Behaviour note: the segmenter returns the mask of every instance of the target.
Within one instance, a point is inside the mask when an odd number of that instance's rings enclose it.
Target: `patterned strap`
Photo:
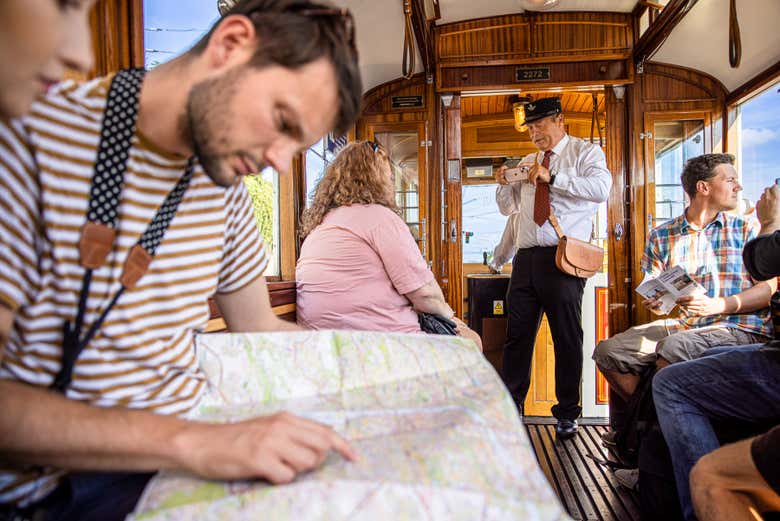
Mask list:
[[[93,270],[104,265],[115,240],[120,196],[122,192],[129,154],[136,128],[140,89],[145,73],[144,69],[131,69],[118,72],[111,83],[103,120],[96,163],[93,175],[86,223],[83,229],[79,243],[81,265],[86,268],[81,290],[75,322],[65,321],[63,328],[63,347],[61,367],[50,387],[64,393],[71,382],[73,369],[80,354],[101,327],[107,315],[126,289],[132,289],[145,273],[173,218],[192,177],[194,169],[194,157],[189,160],[186,170],[157,211],[152,221],[128,255],[120,278],[121,286],[82,338],[82,331],[87,301]]]
[[[94,243],[82,247],[82,264],[89,268],[94,269],[103,265],[116,235],[119,203],[124,183],[124,177],[137,119],[140,89],[145,73],[144,69],[127,69],[117,73],[112,81],[102,125],[98,154],[92,181],[86,226],[82,235],[82,246],[86,240]],[[190,159],[184,174],[173,188],[157,211],[152,221],[140,238],[137,244],[151,260],[177,210],[179,203],[190,182],[194,168],[194,160]],[[140,276],[123,277],[123,286],[132,287]],[[93,249],[99,249],[100,253],[93,256],[88,255]]]
[[[145,73],[144,69],[127,69],[117,73],[110,88],[106,111],[104,116],[98,155],[90,193],[90,200],[87,221],[82,237],[82,243],[92,241],[83,247],[83,252],[92,248],[94,255],[82,255],[82,263],[88,270],[85,279],[88,288],[90,270],[103,265],[115,239],[119,202],[124,182],[124,177],[137,119],[140,89]],[[94,334],[95,325],[99,326],[124,289],[132,289],[146,272],[174,216],[193,175],[195,158],[190,158],[184,173],[170,192],[135,245],[128,254],[120,280],[122,287],[87,335],[85,342]],[[80,333],[78,319],[76,330]],[[82,292],[82,301],[87,297]]]
[[[171,221],[175,215],[179,204],[189,184],[193,174],[194,168],[194,159],[191,158],[183,175],[168,195],[165,200],[157,211],[152,221],[140,238],[138,242],[150,255],[154,255]]]
[[[145,73],[144,69],[126,69],[118,72],[112,80],[108,95],[107,104],[103,119],[98,152],[91,186],[87,220],[91,222],[97,222],[115,228],[118,215],[118,207],[132,139],[135,133],[138,109],[138,100]]]
[[[194,158],[191,158],[183,175],[168,195],[156,213],[152,221],[131,250],[125,263],[120,281],[125,288],[134,288],[140,278],[144,275],[174,216],[185,192],[191,180],[194,170]]]

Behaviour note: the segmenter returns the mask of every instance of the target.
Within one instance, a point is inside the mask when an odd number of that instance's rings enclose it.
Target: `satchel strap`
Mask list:
[[[548,218],[550,223],[554,229],[557,235],[559,240],[566,236],[565,235],[554,213],[551,208],[550,214]],[[590,239],[589,238],[588,243],[593,243],[594,239],[595,239],[593,231],[592,231]]]
[[[566,236],[563,232],[558,220],[554,213],[552,206],[552,197],[550,200],[550,211],[549,215],[548,220],[554,229],[556,233],[559,240],[560,240]],[[592,243],[595,238],[595,234],[592,229],[591,237],[588,242]],[[539,151],[537,154],[537,161],[538,163],[539,154],[543,154]],[[568,148],[568,142],[567,145]]]
[[[550,223],[554,229],[557,235],[559,240],[563,238],[566,235],[563,233],[557,218],[551,208],[550,214],[548,218]]]

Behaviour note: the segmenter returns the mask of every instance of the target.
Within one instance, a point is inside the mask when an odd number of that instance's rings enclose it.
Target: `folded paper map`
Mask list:
[[[345,331],[201,335],[197,342],[198,356],[211,388],[191,416],[196,419],[220,422],[239,420],[285,410],[329,425],[348,439],[359,454],[358,462],[350,462],[332,452],[319,469],[302,475],[290,484],[273,486],[263,481],[222,482],[202,480],[182,473],[162,472],[150,482],[131,520],[234,520],[241,519],[318,520],[358,519],[525,520],[569,519],[541,471],[512,400],[495,371],[471,342],[458,337]]]

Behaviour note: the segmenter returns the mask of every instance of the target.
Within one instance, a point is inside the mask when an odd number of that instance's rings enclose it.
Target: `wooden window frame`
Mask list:
[[[366,126],[367,134],[366,139],[374,141],[376,133],[408,132],[417,132],[418,191],[418,218],[421,240],[417,242],[421,249],[426,262],[432,262],[432,243],[430,231],[429,197],[428,156],[429,152],[427,147],[422,144],[428,140],[428,129],[425,121],[413,121],[409,122],[369,122]]]
[[[655,176],[654,135],[656,122],[671,121],[703,121],[704,139],[704,154],[712,153],[714,147],[713,138],[713,122],[714,118],[712,112],[707,110],[681,110],[677,111],[646,111],[643,115],[643,129],[645,136],[651,135],[640,141],[642,148],[643,160],[642,165],[644,173],[644,197],[640,204],[634,204],[631,213],[633,223],[641,223],[641,228],[636,226],[632,244],[636,261],[632,267],[632,279],[636,287],[644,277],[638,260],[642,258],[650,230],[656,226],[655,190]],[[642,305],[642,297],[634,291],[632,295],[633,301],[634,319],[632,324],[637,325],[648,323],[658,318]],[[653,214],[653,223],[650,227],[649,220],[649,214]]]

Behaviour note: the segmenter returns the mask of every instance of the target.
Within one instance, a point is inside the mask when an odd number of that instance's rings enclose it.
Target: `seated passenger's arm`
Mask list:
[[[730,314],[737,313],[746,313],[760,310],[769,307],[771,296],[777,289],[777,278],[771,278],[769,280],[758,282],[752,287],[744,291],[726,298],[726,313]]]
[[[663,272],[666,267],[667,263],[661,251],[656,230],[651,230],[647,240],[641,261],[641,270],[644,276],[639,285],[652,278],[656,277]],[[643,299],[642,303],[649,311],[656,315],[664,315],[661,311],[662,302],[658,299]]]
[[[454,312],[447,303],[439,286],[435,280],[431,280],[420,288],[404,295],[412,304],[415,311],[440,315],[446,318],[453,318]]]
[[[513,258],[515,253],[514,242],[514,237],[515,233],[514,228],[514,219],[510,216],[507,220],[502,236],[498,245],[494,248],[492,261],[490,262],[489,267],[496,272],[500,273],[504,264]]]
[[[750,288],[734,295],[714,298],[699,294],[682,297],[677,300],[678,305],[683,308],[689,313],[696,316],[705,316],[717,314],[729,314],[748,313],[763,309],[768,307],[772,295],[777,288],[777,282],[775,278],[759,282]]]
[[[435,280],[432,280],[420,288],[404,295],[412,304],[416,311],[421,312],[435,314],[448,318],[454,321],[456,325],[456,331],[458,335],[471,340],[482,350],[482,341],[478,334],[455,316],[454,312],[446,302],[442,292]]]
[[[37,465],[79,470],[153,471],[163,469],[178,469],[211,479],[248,479],[263,478],[275,483],[288,483],[299,473],[314,469],[322,463],[331,449],[353,461],[355,454],[347,442],[327,426],[285,413],[229,424],[212,424],[188,421],[140,410],[94,407],[67,398],[50,390],[8,380],[0,380],[0,463],[5,469],[14,464],[22,466]],[[8,338],[13,321],[13,312],[0,304],[0,337]]]
[[[753,521],[760,518],[759,512],[777,511],[780,507],[780,496],[771,488],[757,468],[751,453],[751,446],[755,437],[724,446],[702,457],[693,468],[690,476],[691,494],[695,512],[699,521]]]
[[[483,346],[481,338],[475,331],[471,329],[462,321],[456,317],[453,316],[452,319],[456,326],[456,331],[459,337],[460,336],[471,340],[479,347],[480,351],[483,351]]]
[[[274,483],[290,482],[296,474],[319,466],[332,448],[352,460],[356,456],[345,440],[326,426],[285,413],[281,413],[232,424],[211,424],[188,421],[138,410],[93,407],[64,397],[51,391],[9,381],[0,381],[0,460],[3,464],[38,465],[80,470],[152,471],[162,469],[178,469],[211,479],[241,479],[264,478]]]
[[[220,309],[229,331],[234,332],[253,332],[295,330],[301,329],[297,324],[280,319],[275,315],[271,306],[265,278],[261,277],[235,292],[215,295],[215,299]]]

